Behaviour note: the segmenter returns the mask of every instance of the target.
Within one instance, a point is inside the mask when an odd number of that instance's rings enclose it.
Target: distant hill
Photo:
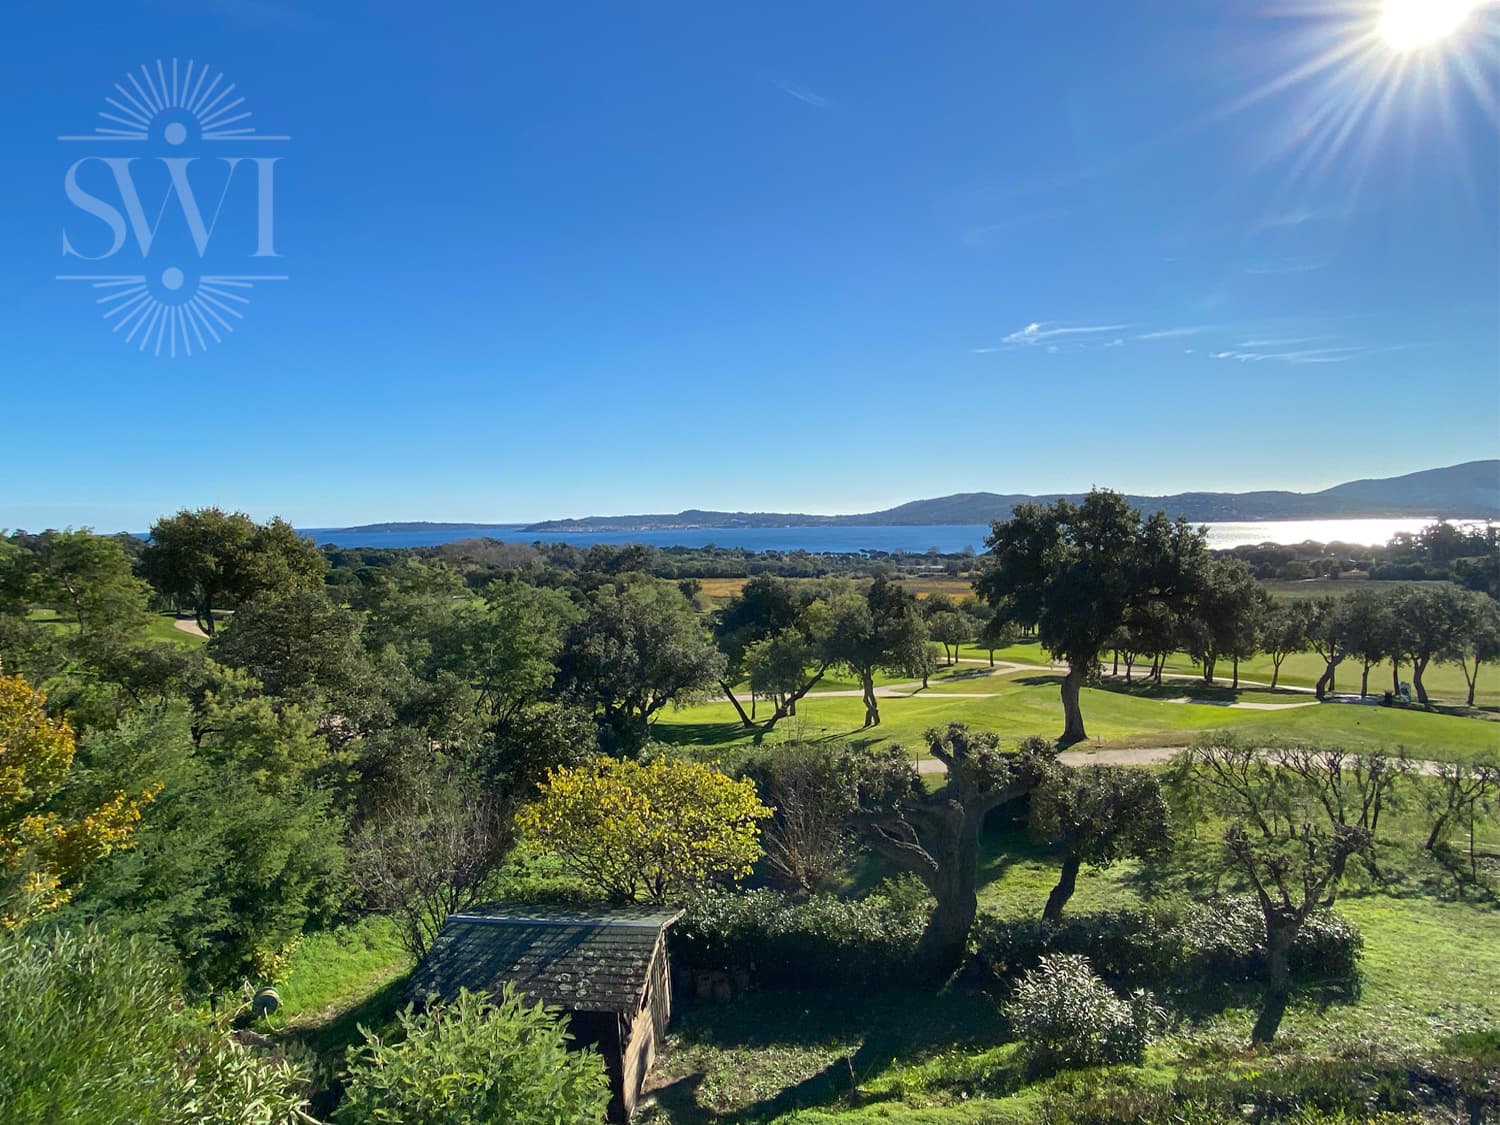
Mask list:
[[[1130,504],[1147,511],[1162,510],[1195,522],[1353,518],[1415,518],[1500,519],[1500,460],[1482,460],[1389,478],[1352,481],[1317,492],[1261,491],[1242,493],[1189,492],[1167,496],[1127,496]],[[520,528],[526,534],[577,531],[636,531],[707,528],[982,524],[1010,517],[1016,505],[1029,502],[1050,503],[1064,495],[1076,501],[1081,494],[1024,495],[972,492],[910,502],[878,512],[834,516],[791,513],[758,513],[688,510],[674,514],[606,516],[546,521]]]

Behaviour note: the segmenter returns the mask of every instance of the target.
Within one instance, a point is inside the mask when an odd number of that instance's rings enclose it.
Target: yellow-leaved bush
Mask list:
[[[738,879],[749,873],[762,854],[758,823],[771,815],[749,780],[736,780],[711,766],[695,762],[658,759],[645,763],[629,760],[603,759],[588,765],[550,770],[538,800],[521,811],[519,825],[532,841],[552,853],[600,894],[632,902],[670,903],[690,889],[718,879]]]
[[[154,797],[154,790],[133,801],[120,792],[83,816],[67,815],[49,807],[70,777],[75,751],[74,733],[66,722],[52,719],[45,712],[45,695],[19,676],[0,676],[0,928],[15,929],[37,915],[57,908],[69,899],[72,885],[88,865],[112,850],[129,845],[140,814],[140,803]]]

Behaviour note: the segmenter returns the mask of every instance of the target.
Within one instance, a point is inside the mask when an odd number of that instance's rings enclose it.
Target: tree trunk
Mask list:
[[[1413,685],[1416,690],[1418,701],[1425,706],[1429,704],[1429,699],[1423,683],[1423,676],[1427,663],[1427,657],[1413,660]]]
[[[1297,928],[1280,919],[1268,926],[1267,951],[1267,986],[1261,1010],[1252,1031],[1251,1040],[1254,1045],[1268,1045],[1272,1043],[1287,1008],[1290,996],[1290,950]]]
[[[728,682],[721,679],[720,687],[734,707],[744,727],[753,728],[755,724],[751,715],[747,714]]]
[[[1363,664],[1363,668],[1361,684],[1361,699],[1366,698],[1368,694],[1368,683],[1370,667],[1372,662],[1366,658]]]
[[[1392,659],[1392,684],[1393,682],[1392,692],[1393,696],[1398,695],[1400,690],[1399,671],[1399,665],[1397,661]]]
[[[1273,691],[1276,687],[1279,676],[1279,671],[1284,657],[1278,658],[1273,655],[1273,677],[1270,686]]]
[[[1119,654],[1119,650],[1116,648],[1113,652],[1113,670],[1112,675],[1117,676],[1119,675],[1119,667],[1120,661]]]
[[[201,631],[211,637],[215,634],[215,625],[211,598],[206,596],[195,602],[194,611],[196,621]]]
[[[1239,658],[1236,654],[1233,658],[1233,663],[1232,690],[1238,690],[1238,676]]]
[[[1428,838],[1424,846],[1425,850],[1434,850],[1437,844],[1449,818],[1449,814],[1443,813],[1436,818]]]
[[[1324,699],[1326,692],[1334,686],[1334,679],[1336,666],[1343,659],[1341,655],[1328,660],[1325,671],[1315,685],[1315,697],[1320,700]]]
[[[1212,684],[1214,681],[1214,676],[1216,661],[1216,657],[1210,656],[1205,656],[1203,663],[1203,679],[1205,683]]]
[[[1062,680],[1060,688],[1061,698],[1065,713],[1065,729],[1060,740],[1061,745],[1070,745],[1087,740],[1080,704],[1080,695],[1085,673],[1084,667],[1070,663],[1069,670]]]
[[[968,953],[968,940],[977,912],[977,891],[980,825],[965,823],[943,851],[938,872],[924,880],[936,898],[936,906],[921,940],[921,952],[924,964],[929,967],[933,980],[944,981],[961,966]]]
[[[1471,708],[1475,707],[1475,687],[1480,663],[1477,657],[1472,678],[1466,677],[1468,685],[1467,702],[1467,706]]]
[[[989,667],[994,669],[995,663],[994,649],[990,649],[988,653],[989,657]]]
[[[863,694],[863,700],[866,710],[864,727],[868,728],[879,724],[880,720],[873,681],[873,672],[861,672],[861,679]]]
[[[1064,860],[1058,883],[1050,893],[1042,916],[1044,921],[1059,922],[1065,904],[1075,891],[1077,875],[1081,866],[1081,859],[1071,851]]]
[[[1135,656],[1131,653],[1127,653],[1126,660],[1126,680],[1127,684],[1132,683],[1132,677],[1133,665],[1135,661]]]

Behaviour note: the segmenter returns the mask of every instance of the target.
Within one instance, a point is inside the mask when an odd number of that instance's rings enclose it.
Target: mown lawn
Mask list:
[[[1279,738],[1342,743],[1354,747],[1405,748],[1411,755],[1436,760],[1463,760],[1500,753],[1500,722],[1392,708],[1331,703],[1282,711],[1239,710],[1209,703],[1181,703],[1105,689],[1084,688],[1082,708],[1092,748],[1183,746],[1205,731],[1228,729],[1252,738]],[[880,699],[881,725],[863,730],[864,704],[856,697],[807,697],[799,704],[796,716],[779,725],[770,738],[843,739],[869,746],[900,743],[916,751],[925,728],[960,720],[1010,739],[1036,734],[1055,737],[1064,725],[1056,675],[1022,672],[967,681],[948,681],[912,698]],[[744,729],[728,702],[714,702],[661,713],[653,729],[653,738],[668,745],[695,748],[707,755],[753,744],[757,732]],[[983,698],[966,698],[951,693],[967,691],[993,693]],[[1249,697],[1257,701],[1286,700],[1258,692]],[[1179,694],[1189,694],[1193,685],[1183,685]]]

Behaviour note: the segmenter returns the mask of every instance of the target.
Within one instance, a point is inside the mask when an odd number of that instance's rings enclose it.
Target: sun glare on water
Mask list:
[[[1435,44],[1459,29],[1478,5],[1476,0],[1386,0],[1378,27],[1379,35],[1391,47],[1397,50],[1417,49]]]

